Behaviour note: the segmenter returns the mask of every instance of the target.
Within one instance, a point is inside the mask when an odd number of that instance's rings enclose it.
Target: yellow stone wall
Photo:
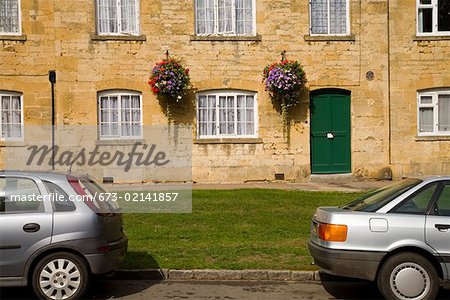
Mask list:
[[[274,109],[262,82],[262,70],[268,64],[279,60],[281,51],[286,50],[288,59],[301,61],[307,74],[309,91],[324,88],[339,88],[351,91],[352,153],[352,171],[358,177],[383,177],[385,168],[392,166],[396,175],[414,172],[415,162],[426,167],[423,172],[434,171],[449,172],[449,164],[441,164],[431,157],[424,159],[423,153],[449,158],[449,142],[417,142],[416,137],[416,120],[415,91],[419,88],[450,85],[448,68],[449,50],[448,41],[432,42],[414,42],[415,28],[415,1],[390,1],[391,36],[388,40],[388,0],[350,1],[351,40],[325,40],[309,38],[309,12],[308,1],[296,0],[256,0],[256,31],[261,40],[243,41],[199,41],[194,39],[194,0],[141,1],[140,30],[146,41],[95,41],[95,6],[92,0],[63,1],[31,0],[22,2],[22,29],[27,41],[0,40],[0,89],[23,92],[25,124],[50,124],[50,85],[48,81],[48,70],[56,70],[57,124],[97,124],[97,92],[107,89],[128,89],[142,92],[144,125],[167,124],[167,119],[147,83],[152,66],[163,57],[167,49],[173,57],[179,58],[190,71],[193,88],[190,97],[194,99],[195,92],[212,89],[241,89],[258,92],[259,141],[210,144],[198,143],[195,138],[195,111],[177,115],[177,121],[194,125],[193,166],[193,180],[197,182],[233,182],[274,180],[274,173],[284,173],[287,181],[307,181],[310,174],[309,94],[305,94],[293,115],[289,143],[283,136],[281,116]],[[392,140],[389,144],[389,119],[393,123]],[[372,71],[375,75],[372,81],[366,79],[366,71]],[[392,93],[389,103],[389,75]],[[392,50],[390,62],[388,50],[389,44]],[[393,108],[389,118],[389,104]]]
[[[416,37],[416,23],[415,16],[416,12],[415,1],[397,0],[391,2],[391,89],[392,147],[392,161],[394,173],[397,177],[411,175],[450,174],[450,137],[422,138],[417,137],[417,91],[425,89],[450,87],[450,38],[445,39],[433,38],[427,40]]]

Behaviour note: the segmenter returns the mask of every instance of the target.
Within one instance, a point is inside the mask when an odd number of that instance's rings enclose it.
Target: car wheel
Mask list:
[[[86,262],[76,255],[70,253],[61,252],[51,254],[43,258],[37,265],[33,273],[32,284],[35,294],[41,299],[49,300],[50,299],[63,299],[70,300],[79,299],[84,293],[88,287],[89,273]]]
[[[382,266],[379,273],[377,281],[378,287],[385,299],[417,300],[426,299],[435,299],[439,290],[439,280],[437,272],[433,265],[424,257],[415,253],[399,253],[389,258]]]

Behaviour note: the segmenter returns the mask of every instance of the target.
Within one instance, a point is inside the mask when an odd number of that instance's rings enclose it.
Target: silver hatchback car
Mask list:
[[[1,171],[0,176],[0,287],[31,285],[36,295],[41,299],[79,299],[87,289],[90,275],[108,273],[117,268],[127,249],[127,237],[123,234],[122,215],[118,207],[113,203],[100,201],[94,196],[105,192],[91,177],[42,172]]]
[[[418,179],[406,179],[370,193],[344,207],[321,207],[317,209],[312,220],[309,248],[316,264],[325,272],[335,275],[376,281],[380,291],[386,299],[435,299],[441,285],[445,288],[450,288],[450,177],[429,177]]]

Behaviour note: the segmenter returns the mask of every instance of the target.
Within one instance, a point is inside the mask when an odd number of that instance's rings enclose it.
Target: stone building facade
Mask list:
[[[51,124],[51,93],[48,70],[55,70],[56,125],[100,125],[100,99],[116,92],[139,97],[141,122],[145,126],[167,124],[167,117],[147,82],[153,65],[162,59],[167,51],[190,69],[192,88],[187,97],[191,104],[174,113],[175,122],[192,125],[192,180],[196,182],[235,182],[284,180],[292,182],[308,181],[312,174],[349,173],[361,178],[387,178],[413,175],[450,173],[450,127],[443,124],[450,119],[450,71],[450,33],[446,2],[439,0],[311,0],[170,0],[158,1],[120,0],[88,0],[66,1],[44,0],[10,0],[1,5],[9,5],[8,12],[0,15],[5,20],[0,30],[0,93],[6,100],[20,99],[20,125]],[[301,61],[308,79],[307,87],[298,105],[290,114],[289,137],[284,133],[280,114],[275,108],[262,80],[262,71],[266,65],[279,60],[281,51],[286,51],[287,59]],[[199,127],[199,100],[202,95],[219,98],[230,94],[236,112],[237,99],[242,96],[251,99],[253,131],[249,134],[201,134]],[[334,121],[348,123],[344,133],[346,140],[338,143],[340,133],[333,131]],[[23,137],[10,145],[20,148],[27,136]],[[4,152],[6,133],[2,132],[0,151]],[[220,115],[219,103],[210,109]],[[5,104],[1,109],[13,113]]]

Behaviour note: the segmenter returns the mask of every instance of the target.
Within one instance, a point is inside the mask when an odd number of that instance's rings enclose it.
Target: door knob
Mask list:
[[[446,230],[450,229],[450,224],[435,224],[435,228],[436,228],[440,231],[448,231]]]
[[[329,139],[334,139],[334,134],[331,132],[327,132],[326,136],[328,140]]]
[[[36,232],[40,230],[40,225],[35,223],[28,223],[23,226],[23,230],[26,232],[27,232],[31,233]]]

